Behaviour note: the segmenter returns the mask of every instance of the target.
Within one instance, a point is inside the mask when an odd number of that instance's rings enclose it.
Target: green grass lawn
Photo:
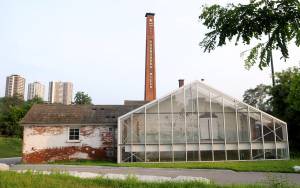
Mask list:
[[[300,159],[294,159],[292,160],[279,160],[257,161],[238,161],[216,162],[190,162],[186,163],[182,162],[170,163],[124,163],[118,164],[113,162],[101,161],[84,160],[72,161],[63,161],[53,163],[55,164],[79,165],[86,165],[107,166],[111,166],[132,167],[155,168],[172,168],[195,169],[227,169],[237,171],[246,171],[269,172],[279,172],[290,173],[294,172],[292,167],[296,165],[300,165]]]
[[[39,187],[47,188],[157,188],[220,188],[272,188],[270,187],[287,188],[295,187],[283,182],[279,185],[277,181],[269,181],[262,185],[225,185],[205,184],[198,182],[176,182],[152,183],[148,183],[137,181],[134,177],[126,180],[110,180],[101,178],[89,179],[82,179],[66,175],[56,174],[51,175],[33,174],[29,172],[21,174],[14,172],[0,172],[0,188],[41,188]]]
[[[22,152],[22,140],[18,138],[6,137],[0,137],[0,158],[12,157],[16,157],[21,156]]]

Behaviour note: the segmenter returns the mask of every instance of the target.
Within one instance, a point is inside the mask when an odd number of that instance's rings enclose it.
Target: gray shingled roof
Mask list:
[[[73,105],[51,104],[36,104],[32,106],[32,107],[21,121],[21,125],[32,124],[30,125],[39,124],[97,124],[112,123],[116,124],[118,117],[130,111],[139,107],[141,105]]]

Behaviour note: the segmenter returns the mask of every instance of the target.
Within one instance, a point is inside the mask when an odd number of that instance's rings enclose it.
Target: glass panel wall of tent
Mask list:
[[[118,131],[119,135],[118,142],[118,162],[164,162],[187,161],[208,161],[231,160],[285,159],[289,159],[289,154],[287,132],[287,127],[286,123],[279,120],[250,106],[233,99],[201,83],[197,82],[181,88],[165,97],[147,104],[146,105],[119,118]]]

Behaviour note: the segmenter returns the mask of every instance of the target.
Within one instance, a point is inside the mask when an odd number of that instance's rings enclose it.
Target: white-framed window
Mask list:
[[[69,141],[79,141],[80,131],[80,129],[78,128],[69,128]]]

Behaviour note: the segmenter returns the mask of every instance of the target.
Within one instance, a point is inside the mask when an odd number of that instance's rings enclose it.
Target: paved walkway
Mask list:
[[[255,183],[265,181],[270,177],[275,177],[286,180],[291,183],[300,185],[300,174],[292,173],[275,173],[253,172],[236,172],[229,170],[198,169],[169,169],[147,168],[123,167],[82,166],[72,165],[15,165],[11,167],[11,170],[28,170],[49,171],[53,170],[57,171],[58,169],[64,171],[92,172],[102,174],[130,174],[159,176],[170,177],[184,176],[201,177],[207,178],[218,184],[246,183]]]
[[[21,163],[21,157],[12,157],[10,158],[0,158],[0,163],[8,164],[9,165],[13,164],[17,164]]]

